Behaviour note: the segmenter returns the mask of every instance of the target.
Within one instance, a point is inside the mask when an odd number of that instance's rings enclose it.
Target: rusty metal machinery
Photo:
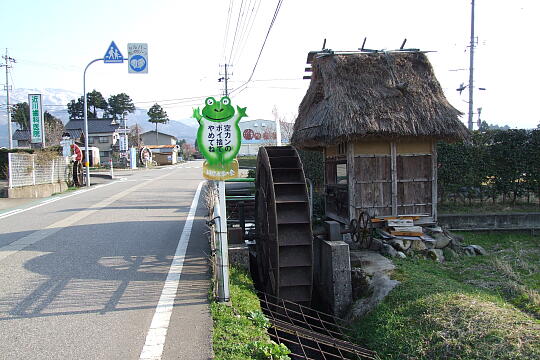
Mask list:
[[[299,156],[295,148],[290,146],[274,147],[260,147],[258,155],[256,181],[255,206],[257,229],[257,262],[260,286],[266,292],[280,298],[306,305],[310,304],[312,295],[313,279],[313,236],[311,224],[309,202],[305,177]]]

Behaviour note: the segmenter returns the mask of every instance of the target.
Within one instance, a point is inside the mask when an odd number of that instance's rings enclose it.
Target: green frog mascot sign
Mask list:
[[[206,160],[203,166],[203,175],[206,179],[215,180],[223,180],[238,177],[238,164],[236,157],[240,149],[241,143],[241,135],[239,126],[239,122],[242,118],[247,116],[246,112],[246,108],[236,107],[236,110],[232,105],[229,97],[224,96],[219,101],[212,97],[208,97],[205,101],[205,105],[201,112],[199,108],[193,109],[193,117],[198,121],[199,125],[197,136],[197,141],[200,151]]]

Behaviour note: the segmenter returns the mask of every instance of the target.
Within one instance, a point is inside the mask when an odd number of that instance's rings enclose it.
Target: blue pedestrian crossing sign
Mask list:
[[[123,63],[124,59],[123,56],[120,51],[116,45],[114,41],[112,41],[106,52],[104,56],[104,63]]]

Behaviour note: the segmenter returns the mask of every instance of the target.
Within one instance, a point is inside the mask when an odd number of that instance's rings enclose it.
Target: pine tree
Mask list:
[[[160,123],[164,124],[168,122],[169,120],[168,116],[166,112],[160,105],[156,103],[151,107],[147,113],[149,117],[148,121],[155,124],[156,128],[155,133],[156,131],[156,145],[159,145],[158,140],[158,131],[157,133],[158,124]]]

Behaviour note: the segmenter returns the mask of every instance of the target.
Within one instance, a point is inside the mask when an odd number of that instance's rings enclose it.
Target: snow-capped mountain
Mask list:
[[[79,93],[62,89],[54,89],[50,88],[42,89],[31,89],[19,88],[10,92],[10,104],[14,104],[22,102],[28,102],[28,94],[42,94],[44,109],[61,120],[65,125],[69,120],[66,105],[72,100],[76,100],[82,95]],[[195,141],[197,129],[197,123],[194,119],[188,118],[177,120],[172,119],[168,124],[158,124],[158,131],[176,136],[179,139],[185,139],[192,144]],[[147,113],[148,109],[139,108],[133,113],[127,116],[128,126],[136,124],[142,127],[144,131],[155,130],[155,125],[148,122],[148,117]],[[7,118],[5,109],[6,99],[5,92],[0,94],[0,147],[4,146],[8,146],[7,125]],[[17,130],[17,125],[13,123],[12,130]]]

